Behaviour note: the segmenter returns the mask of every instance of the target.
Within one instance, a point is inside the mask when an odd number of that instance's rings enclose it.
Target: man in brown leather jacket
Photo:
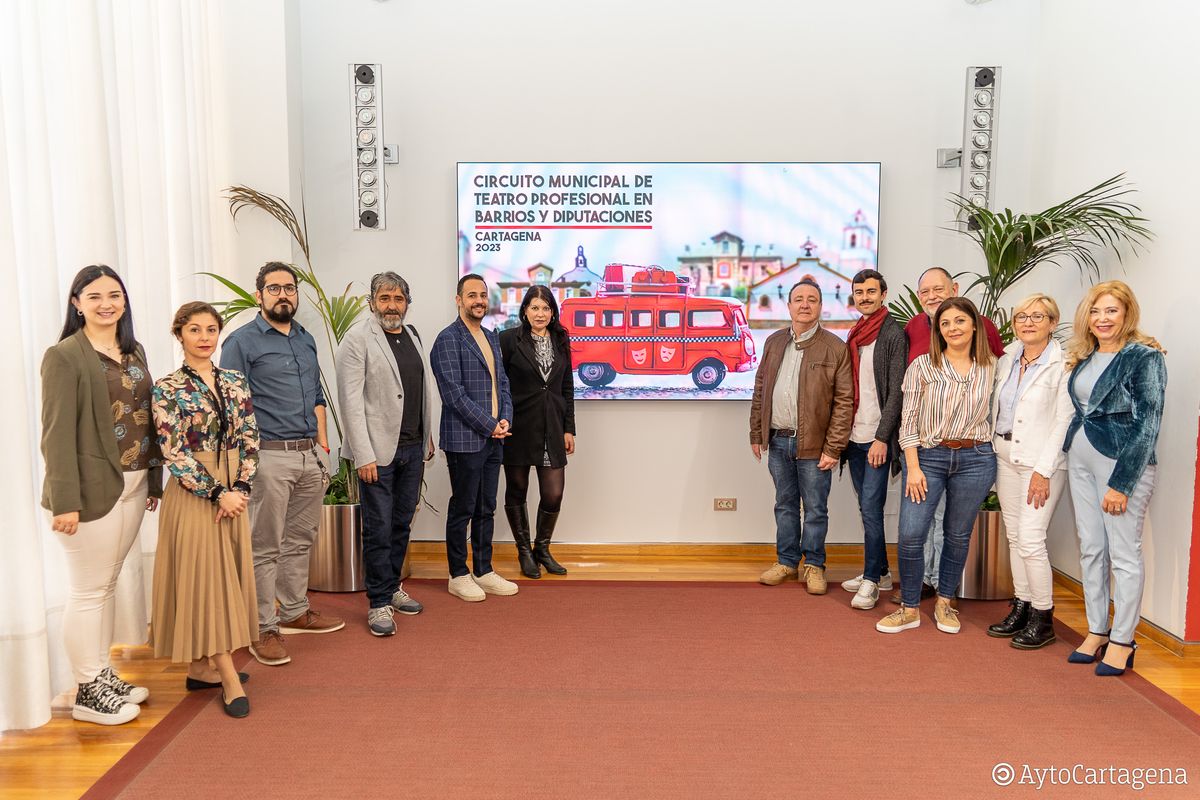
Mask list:
[[[805,563],[804,578],[809,594],[824,594],[827,590],[824,543],[828,528],[827,502],[832,480],[832,472],[848,442],[853,418],[854,389],[850,356],[846,344],[819,325],[822,301],[820,288],[813,277],[806,274],[789,292],[790,325],[767,338],[755,382],[750,419],[750,445],[756,460],[767,450],[768,465],[776,490],[775,503],[777,562],[760,576],[760,583],[773,586],[797,576],[801,557]],[[801,500],[804,508],[803,528],[800,516]]]

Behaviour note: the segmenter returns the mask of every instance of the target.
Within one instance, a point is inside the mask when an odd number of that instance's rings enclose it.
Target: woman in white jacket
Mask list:
[[[1006,619],[988,628],[989,636],[1011,638],[1011,646],[1020,649],[1038,649],[1055,641],[1053,626],[1052,574],[1045,542],[1047,529],[1055,507],[1067,488],[1062,445],[1074,410],[1066,391],[1067,373],[1061,346],[1051,336],[1060,318],[1059,307],[1050,296],[1035,293],[1013,307],[1012,324],[1016,337],[997,364],[991,414],[995,425],[994,446],[997,456],[997,491],[1008,536],[1015,595]]]

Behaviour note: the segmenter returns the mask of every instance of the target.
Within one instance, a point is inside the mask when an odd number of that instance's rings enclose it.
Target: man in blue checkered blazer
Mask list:
[[[491,563],[493,528],[504,439],[509,436],[512,404],[508,381],[504,371],[498,335],[480,324],[488,310],[488,288],[482,276],[470,274],[460,278],[456,295],[459,318],[439,333],[429,356],[443,404],[440,426],[440,446],[446,455],[452,491],[447,514],[446,538],[450,593],[466,601],[485,601],[487,594],[514,595],[519,587],[494,572]],[[469,523],[473,569],[466,568],[466,544]]]

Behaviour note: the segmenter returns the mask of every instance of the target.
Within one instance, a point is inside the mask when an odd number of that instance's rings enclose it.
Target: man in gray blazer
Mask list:
[[[369,304],[373,315],[349,330],[338,349],[337,389],[344,428],[341,455],[353,462],[360,480],[365,581],[369,605],[367,623],[372,635],[386,636],[395,634],[394,611],[413,616],[424,609],[402,589],[400,574],[409,541],[411,524],[420,496],[425,462],[433,457],[428,365],[420,338],[414,327],[403,323],[412,297],[407,282],[393,271],[378,273],[371,279]]]

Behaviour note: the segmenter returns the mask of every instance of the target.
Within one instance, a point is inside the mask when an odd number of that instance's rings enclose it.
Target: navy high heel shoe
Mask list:
[[[1097,662],[1101,660],[1109,642],[1105,641],[1091,656],[1074,649],[1068,656],[1067,661],[1074,664],[1089,664]],[[1110,633],[1099,634],[1089,631],[1092,635],[1108,637]]]
[[[1135,654],[1138,647],[1136,643],[1128,643],[1110,642],[1110,644],[1131,648],[1125,667],[1121,668],[1115,668],[1101,661],[1095,665],[1095,674],[1098,676],[1120,676],[1133,667]]]

